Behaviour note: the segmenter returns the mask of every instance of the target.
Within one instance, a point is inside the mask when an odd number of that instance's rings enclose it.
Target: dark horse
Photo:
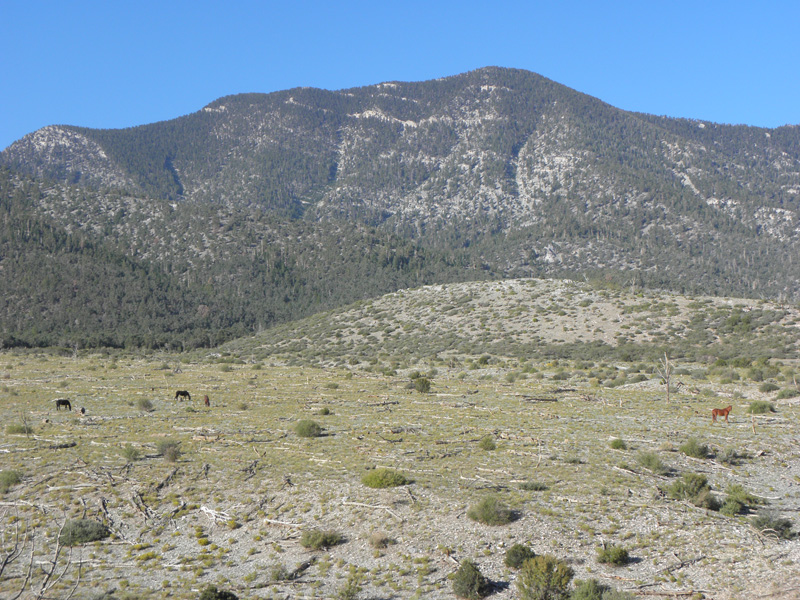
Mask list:
[[[56,407],[57,411],[62,407],[66,407],[65,408],[71,411],[71,404],[69,400],[67,399],[56,399],[55,402]]]
[[[175,399],[177,400],[181,398],[186,398],[187,400],[191,400],[191,397],[189,392],[185,390],[177,390],[175,394]]]

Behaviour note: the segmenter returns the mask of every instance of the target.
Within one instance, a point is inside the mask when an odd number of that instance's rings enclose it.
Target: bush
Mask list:
[[[224,590],[218,590],[216,586],[210,585],[204,589],[200,595],[199,600],[238,600],[238,597],[232,592]]]
[[[794,536],[791,530],[792,525],[789,519],[780,517],[772,511],[766,510],[761,510],[751,521],[752,525],[757,529],[763,533],[776,535],[783,539],[792,539]]]
[[[660,475],[665,475],[669,472],[669,468],[665,465],[656,452],[642,452],[637,455],[637,463],[646,468],[655,474]]]
[[[472,600],[478,600],[489,595],[491,591],[491,586],[488,580],[483,576],[475,563],[469,560],[465,559],[461,563],[453,578],[453,592],[457,597]]]
[[[391,469],[383,468],[379,468],[370,471],[363,476],[361,480],[364,485],[373,488],[382,488],[395,487],[410,484],[411,480],[407,478],[402,474]]]
[[[163,440],[158,442],[157,449],[160,455],[162,455],[167,462],[176,462],[180,457],[182,453],[179,447],[179,442],[171,440]]]
[[[505,552],[504,564],[508,567],[518,569],[521,567],[525,560],[536,557],[535,552],[530,548],[521,544],[514,544]]]
[[[22,478],[20,472],[15,470],[3,470],[0,474],[0,493],[4,494],[9,491],[12,486],[21,482]]]
[[[564,562],[549,555],[542,555],[526,560],[523,564],[519,572],[517,580],[517,586],[522,600],[566,600],[569,596],[568,587],[574,575],[573,570]]]
[[[599,563],[610,564],[620,566],[628,563],[630,559],[628,552],[625,548],[614,545],[609,546],[599,550],[597,559]]]
[[[391,545],[396,543],[396,541],[384,532],[377,531],[370,534],[368,541],[371,546],[376,549],[384,549]]]
[[[679,447],[680,451],[686,455],[692,457],[702,459],[708,458],[711,454],[708,446],[700,442],[695,437],[690,437],[686,442]]]
[[[481,449],[487,451],[492,451],[496,449],[496,444],[494,440],[491,436],[487,435],[480,439],[479,444],[478,444]]]
[[[622,592],[601,583],[592,579],[592,580],[576,582],[575,588],[569,597],[570,600],[633,600],[634,596],[626,592]]]
[[[140,455],[140,451],[136,448],[129,444],[126,444],[121,451],[121,455],[125,458],[127,462],[133,462],[139,459]]]
[[[779,386],[774,383],[770,382],[766,382],[759,386],[759,391],[763,393],[767,393],[779,390]]]
[[[15,424],[11,424],[6,426],[6,432],[9,434],[22,434],[29,435],[34,433],[33,427],[26,425]]]
[[[719,453],[716,458],[718,462],[729,465],[735,465],[739,464],[740,460],[747,457],[746,453],[741,453],[736,450],[732,448],[726,448]]]
[[[301,536],[300,543],[306,549],[317,550],[326,549],[344,542],[344,538],[339,533],[332,531],[325,531],[313,529],[304,531]]]
[[[611,448],[617,450],[623,450],[627,449],[627,446],[625,441],[621,439],[617,438],[616,438],[612,440],[611,439],[610,446]]]
[[[67,546],[72,546],[97,541],[104,539],[110,535],[109,529],[104,525],[97,521],[89,519],[78,519],[76,520],[68,520],[64,525],[61,531],[60,538],[61,543]]]
[[[137,399],[137,408],[144,412],[152,412],[154,409],[152,402],[148,399],[144,398]]]
[[[719,504],[716,498],[711,495],[711,488],[705,476],[697,473],[685,473],[681,480],[676,481],[666,489],[669,497],[678,500],[687,500],[696,506],[715,510],[719,510]]]
[[[536,481],[526,481],[519,484],[519,489],[526,491],[542,491],[547,490],[547,485],[544,483]]]
[[[748,413],[753,414],[760,414],[771,413],[775,412],[775,408],[773,404],[769,402],[761,400],[751,402],[748,409]]]
[[[514,514],[512,510],[499,500],[497,496],[492,495],[483,499],[476,505],[469,508],[467,512],[467,517],[474,521],[489,525],[504,525],[514,521]]]
[[[796,397],[800,396],[800,392],[796,389],[792,388],[786,388],[779,391],[775,399],[787,399]]]
[[[322,434],[322,428],[319,424],[312,420],[299,420],[294,428],[296,434],[300,437],[309,438],[320,437]]]
[[[430,392],[431,386],[431,382],[428,378],[424,377],[417,377],[413,382],[415,390],[422,393],[426,393]]]

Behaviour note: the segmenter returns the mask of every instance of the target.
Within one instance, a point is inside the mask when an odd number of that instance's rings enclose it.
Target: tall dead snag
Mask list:
[[[668,404],[670,400],[671,378],[672,368],[667,354],[665,351],[663,359],[660,359],[661,367],[656,367],[658,374],[666,385],[666,399]]]

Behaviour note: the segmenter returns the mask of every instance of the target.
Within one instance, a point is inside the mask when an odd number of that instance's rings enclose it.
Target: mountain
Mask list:
[[[268,94],[245,94],[221,98],[195,113],[169,121],[116,131],[54,125],[29,134],[0,153],[6,194],[18,194],[17,214],[104,249],[103,256],[123,256],[162,293],[180,293],[183,309],[170,309],[169,327],[147,318],[151,344],[176,343],[211,343],[362,298],[423,284],[503,277],[542,276],[585,278],[693,293],[751,295],[794,301],[800,299],[800,265],[794,260],[800,238],[800,128],[766,129],[660,117],[623,111],[530,72],[492,67],[428,82],[395,82],[338,91],[301,88]],[[33,340],[8,304],[0,319],[5,340]],[[19,282],[19,267],[12,269],[6,257],[19,253],[20,238],[6,235],[0,265]],[[97,255],[80,255],[89,264],[97,264]],[[44,333],[65,331],[55,322]],[[216,314],[216,323],[197,317]]]

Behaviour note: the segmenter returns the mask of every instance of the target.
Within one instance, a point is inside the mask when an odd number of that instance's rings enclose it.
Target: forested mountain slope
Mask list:
[[[98,130],[56,125],[31,133],[0,153],[7,203],[17,194],[15,213],[123,256],[160,281],[157,293],[185,295],[190,305],[172,310],[170,325],[153,326],[152,342],[185,340],[186,315],[204,305],[218,320],[191,319],[192,343],[208,343],[361,298],[427,283],[535,275],[599,278],[685,292],[769,297],[795,301],[800,297],[799,235],[800,131],[796,126],[770,130],[629,113],[524,70],[489,68],[438,80],[414,83],[394,82],[338,91],[301,88],[268,94],[246,94],[221,98],[195,113],[169,121],[120,130]],[[0,265],[21,285],[8,257],[20,254],[21,237],[7,237]],[[34,339],[14,324],[7,307],[2,330],[7,339]],[[25,255],[43,250],[27,244]],[[64,330],[53,321],[45,331]]]

